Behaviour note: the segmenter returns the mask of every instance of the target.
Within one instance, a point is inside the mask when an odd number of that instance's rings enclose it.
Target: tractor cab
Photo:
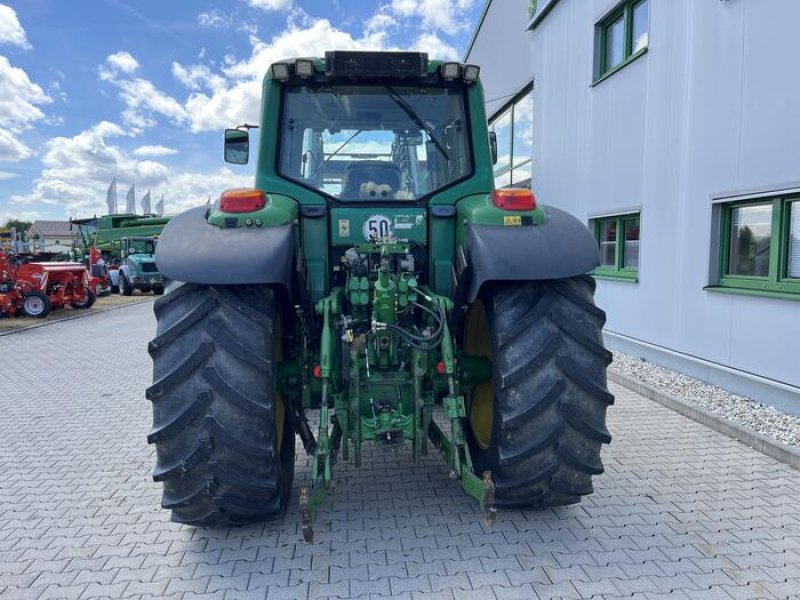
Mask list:
[[[120,241],[121,264],[117,276],[117,285],[122,295],[130,296],[136,289],[146,292],[152,291],[157,295],[163,294],[164,286],[164,279],[158,269],[155,258],[157,238],[147,237],[123,237]]]

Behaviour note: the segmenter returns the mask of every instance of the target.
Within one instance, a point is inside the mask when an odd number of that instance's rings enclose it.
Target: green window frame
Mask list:
[[[532,173],[532,160],[533,110],[533,84],[529,83],[489,120],[489,129],[497,134],[498,148],[498,161],[494,168],[495,184],[497,188],[510,187],[531,187]]]
[[[718,286],[708,286],[715,291],[730,291],[738,293],[795,299],[800,301],[800,194],[793,194],[738,201],[727,202],[721,205]],[[760,211],[764,215],[768,214],[768,222],[762,223],[761,236],[745,222],[739,231],[737,219],[739,213]],[[749,264],[758,273],[747,273]],[[770,238],[765,237],[768,229]],[[737,229],[735,239],[733,229]]]
[[[598,243],[601,257],[601,265],[594,269],[593,276],[602,279],[613,279],[638,282],[639,274],[640,225],[641,221],[639,212],[609,216],[590,219],[590,227]]]
[[[649,0],[624,0],[595,25],[596,38],[595,85],[648,51],[649,40]]]

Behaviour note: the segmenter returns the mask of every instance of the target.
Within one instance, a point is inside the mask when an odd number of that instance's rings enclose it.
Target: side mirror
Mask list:
[[[226,129],[224,135],[224,160],[229,163],[243,165],[248,163],[249,155],[249,132],[236,129]]]
[[[496,132],[490,130],[489,135],[490,151],[492,163],[494,165],[496,165],[498,158],[498,149]]]

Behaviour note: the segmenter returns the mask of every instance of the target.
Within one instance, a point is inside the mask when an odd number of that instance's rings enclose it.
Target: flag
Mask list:
[[[164,201],[163,194],[162,194],[160,199],[156,205],[156,212],[159,216],[163,216],[164,210]]]
[[[135,187],[133,183],[127,193],[126,200],[126,214],[135,214],[136,210],[135,209]]]
[[[107,204],[108,214],[116,214],[117,210],[117,199],[116,180],[114,176],[108,189],[107,194]]]
[[[142,209],[143,213],[141,214],[147,215],[151,214],[151,201],[150,192],[149,190],[144,196],[141,201],[142,205]]]

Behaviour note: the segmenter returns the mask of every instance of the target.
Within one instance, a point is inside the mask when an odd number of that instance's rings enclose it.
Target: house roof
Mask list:
[[[42,220],[38,220],[33,222],[28,232],[28,235],[37,234],[43,237],[53,237],[70,239],[73,234],[71,230],[69,221]]]

